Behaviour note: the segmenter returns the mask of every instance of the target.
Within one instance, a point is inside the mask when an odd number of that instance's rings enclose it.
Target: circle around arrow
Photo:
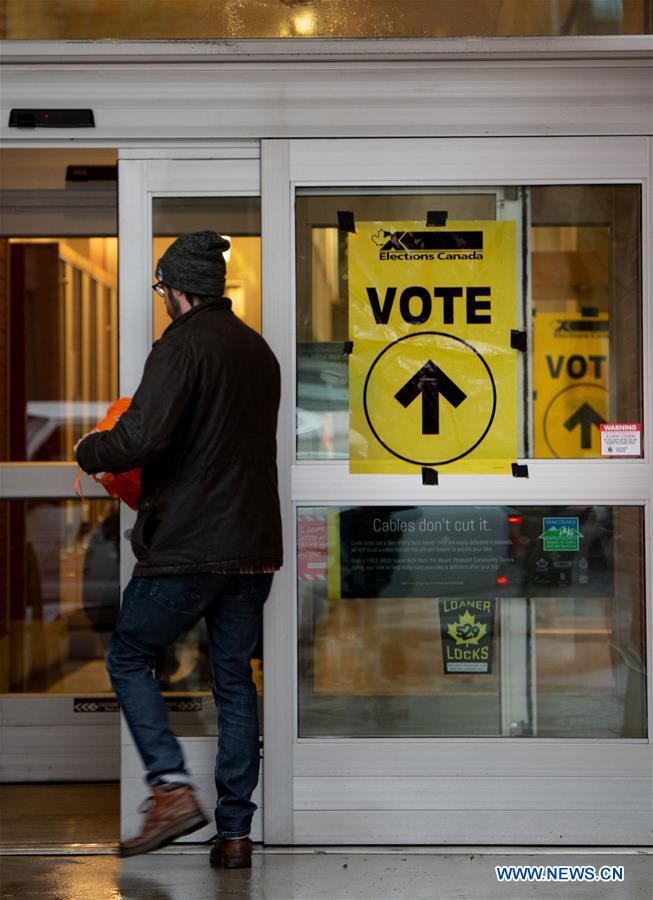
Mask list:
[[[482,355],[470,344],[456,336],[441,332],[430,331],[426,332],[417,332],[398,339],[389,344],[377,355],[368,372],[364,383],[363,398],[364,413],[369,427],[374,436],[384,448],[394,456],[406,462],[421,466],[431,466],[448,464],[463,458],[473,451],[484,439],[492,425],[495,416],[497,403],[497,395],[495,381],[489,366]],[[404,341],[423,336],[441,336],[460,343],[470,350],[478,357],[488,373],[492,390],[492,408],[487,426],[476,442],[461,454],[444,460],[426,461],[415,460],[400,454],[395,451],[383,441],[372,424],[367,402],[367,394],[369,382],[374,369],[384,355],[392,349],[395,345]]]
[[[554,404],[562,395],[577,388],[589,387],[602,390],[607,394],[608,392],[606,386],[593,382],[579,382],[567,386],[554,395],[548,404],[544,414],[542,427],[545,441],[550,450],[553,454],[555,458],[561,458],[558,453],[552,445],[548,431],[548,425],[549,415]]]

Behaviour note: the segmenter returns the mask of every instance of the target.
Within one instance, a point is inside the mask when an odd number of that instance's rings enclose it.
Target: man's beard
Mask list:
[[[166,308],[169,316],[173,321],[179,318],[182,314],[182,312],[179,300],[169,293],[166,299]]]

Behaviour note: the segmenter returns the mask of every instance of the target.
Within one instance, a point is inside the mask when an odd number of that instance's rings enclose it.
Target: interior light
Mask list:
[[[509,582],[506,576],[498,576],[496,580],[498,585],[505,585]]]
[[[508,522],[512,524],[520,524],[522,520],[523,519],[519,516],[509,516],[508,518]]]
[[[293,23],[295,34],[302,36],[309,36],[315,33],[317,23],[314,13],[310,11],[306,11],[293,16]]]

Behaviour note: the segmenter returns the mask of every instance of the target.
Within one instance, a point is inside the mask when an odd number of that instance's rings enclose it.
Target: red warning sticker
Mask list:
[[[613,423],[608,424],[602,423],[600,427],[601,445],[601,456],[641,457],[641,425],[633,423]]]

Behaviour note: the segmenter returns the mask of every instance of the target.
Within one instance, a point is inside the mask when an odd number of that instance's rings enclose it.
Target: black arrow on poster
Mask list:
[[[600,424],[605,424],[603,417],[591,406],[585,402],[578,409],[563,425],[570,432],[580,425],[581,443],[581,449],[591,449],[592,443],[592,426],[599,428]]]
[[[405,409],[422,393],[422,434],[439,434],[439,401],[440,395],[456,409],[465,400],[467,396],[432,360],[428,360],[421,369],[410,378],[406,383],[395,395],[395,398]]]

